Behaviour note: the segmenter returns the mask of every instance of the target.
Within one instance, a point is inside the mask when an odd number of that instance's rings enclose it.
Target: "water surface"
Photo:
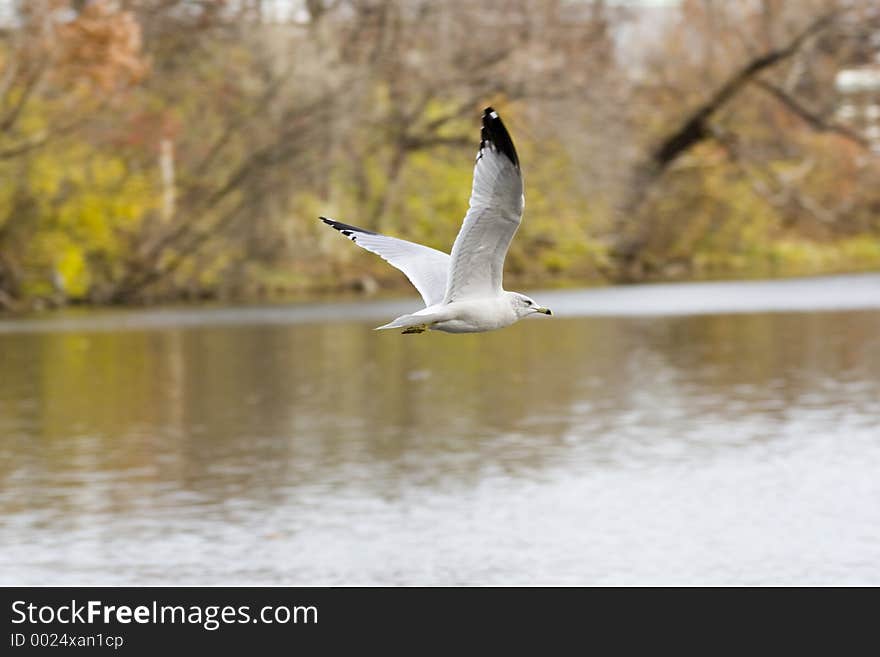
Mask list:
[[[484,335],[376,333],[371,327],[413,307],[413,301],[234,309],[72,313],[0,323],[0,584],[880,584],[880,275],[761,283],[652,286],[534,294],[557,314]]]

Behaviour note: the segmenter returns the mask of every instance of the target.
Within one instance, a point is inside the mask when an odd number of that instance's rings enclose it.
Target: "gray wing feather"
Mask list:
[[[475,166],[473,185],[468,211],[452,249],[450,268],[445,297],[446,303],[463,299],[493,296],[502,292],[503,266],[509,246],[521,222],[524,203],[522,178],[517,156],[509,135],[494,110],[487,108],[483,115],[482,139]]]
[[[381,257],[390,264],[404,273],[420,294],[427,306],[442,302],[446,291],[450,256],[438,250],[404,240],[383,235],[326,218],[320,217],[323,221],[341,233],[357,245]]]

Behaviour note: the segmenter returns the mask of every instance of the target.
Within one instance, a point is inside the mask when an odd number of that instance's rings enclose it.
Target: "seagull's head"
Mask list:
[[[520,319],[536,313],[538,313],[550,316],[552,313],[550,309],[539,305],[534,300],[527,296],[519,293],[511,292],[509,294],[512,306],[517,315]]]

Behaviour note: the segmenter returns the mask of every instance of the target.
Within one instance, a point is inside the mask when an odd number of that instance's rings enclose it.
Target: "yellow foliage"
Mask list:
[[[122,157],[94,150],[86,142],[71,142],[57,148],[38,150],[28,161],[24,171],[1,171],[4,177],[18,174],[17,184],[3,185],[0,195],[0,208],[11,209],[15,195],[26,189],[30,199],[27,221],[20,217],[10,217],[8,212],[3,213],[7,220],[25,223],[32,234],[17,256],[26,274],[24,285],[28,294],[39,296],[60,292],[71,298],[85,297],[95,279],[90,262],[118,263],[130,246],[124,238],[126,233],[132,231],[156,205],[158,198],[154,180],[143,172],[130,171]]]

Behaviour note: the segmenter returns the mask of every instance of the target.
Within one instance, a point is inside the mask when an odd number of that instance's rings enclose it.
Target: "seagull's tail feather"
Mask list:
[[[387,324],[378,327],[374,330],[399,329],[413,329],[420,328],[426,330],[439,319],[432,313],[426,313],[422,312],[404,315]],[[409,332],[423,332],[414,330]]]
[[[402,328],[407,328],[419,325],[425,324],[425,318],[410,314],[408,315],[404,315],[384,325],[378,327],[374,330],[380,330]]]

